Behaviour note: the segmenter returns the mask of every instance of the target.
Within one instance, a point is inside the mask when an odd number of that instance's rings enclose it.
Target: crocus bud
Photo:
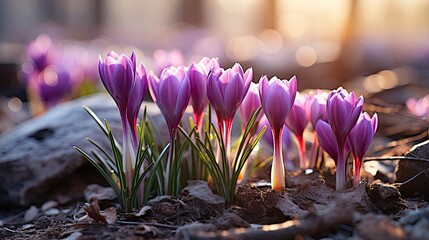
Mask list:
[[[238,108],[242,102],[249,89],[253,76],[253,72],[252,68],[247,69],[245,73],[239,63],[237,63],[231,68],[225,70],[221,68],[211,70],[208,77],[207,90],[207,96],[211,105],[216,113],[219,129],[222,135],[226,152],[226,157],[231,164],[231,159],[229,158],[230,152],[230,140],[233,121],[234,116]]]
[[[252,82],[250,86],[249,90],[247,94],[243,100],[242,103],[239,108],[239,112],[242,122],[244,126],[248,123],[251,117],[253,112],[261,106],[260,98],[259,93],[259,87],[257,83]],[[263,114],[262,110],[257,117],[256,121],[259,121],[263,115]]]
[[[295,99],[297,89],[296,80],[296,76],[292,77],[289,81],[285,80],[281,80],[276,77],[271,78],[269,82],[267,78],[268,77],[264,76],[260,78],[259,87],[261,104],[267,118],[270,123],[272,131],[274,144],[274,153],[272,165],[271,180],[272,189],[282,194],[284,193],[285,181],[284,165],[283,160],[281,139],[284,123],[290,110],[291,109]]]
[[[335,162],[337,162],[338,154],[338,146],[337,141],[335,135],[330,126],[328,123],[322,120],[318,120],[316,125],[316,129],[317,135],[319,142],[322,147],[332,158]]]
[[[314,95],[311,100],[310,105],[310,109],[309,113],[310,113],[309,117],[311,125],[312,125],[313,129],[316,129],[316,124],[318,120],[322,120],[326,122],[327,122],[326,101],[327,103],[328,94],[325,92],[320,92],[315,95]]]
[[[207,96],[216,113],[218,120],[232,120],[237,110],[247,93],[253,78],[253,72],[252,68],[247,69],[243,74],[243,70],[237,62],[231,69],[224,70],[220,68],[209,72],[207,90]]]
[[[356,99],[354,92],[349,93],[340,87],[336,90],[332,91],[328,96],[326,110],[327,108],[327,118],[331,129],[335,137],[336,141],[331,143],[337,145],[337,149],[338,153],[336,157],[331,155],[336,162],[336,189],[341,190],[345,189],[347,184],[346,171],[347,151],[346,140],[351,130],[354,126],[360,115],[363,104],[363,98],[362,96]],[[319,137],[321,146],[327,151],[331,150],[326,149],[328,142]],[[317,134],[327,134],[326,126],[324,124],[325,131],[320,132],[320,127],[316,126]],[[321,144],[323,140],[325,143]]]
[[[127,104],[128,104],[129,95],[135,83],[135,72],[136,60],[134,52],[132,53],[131,58],[124,54],[120,55],[113,51],[112,50],[104,60],[99,56],[99,71],[102,82],[108,92],[112,97],[116,103],[121,113],[122,114],[126,113]]]
[[[347,140],[348,140],[349,149],[350,148],[354,158],[354,167],[355,165],[354,174],[354,185],[358,185],[360,180],[360,172],[363,158],[371,143],[376,132],[378,125],[378,117],[375,113],[372,118],[367,114],[369,113],[363,112],[360,116],[356,124],[352,130],[351,130]]]
[[[210,59],[204,56],[199,63],[193,63],[188,70],[188,76],[190,81],[191,89],[191,104],[193,108],[194,114],[194,118],[197,127],[200,131],[202,128],[202,123],[204,112],[208,104],[207,92],[206,88],[208,75],[211,69],[215,70],[219,68],[219,64],[217,59],[215,58]]]
[[[294,75],[289,81],[285,80],[281,80],[276,77],[271,78],[269,82],[267,77],[263,75],[259,83],[259,87],[261,102],[264,112],[271,125],[274,130],[282,129],[286,119],[293,105],[297,91],[296,78]]]
[[[178,67],[169,67],[163,70],[159,79],[153,72],[149,72],[148,80],[150,93],[154,101],[158,106],[166,121],[171,136],[173,136],[177,130],[177,128],[189,102],[191,92],[189,79],[186,73],[186,69],[182,66]]]
[[[136,134],[133,134],[133,143],[135,148],[139,147],[138,146],[138,138],[136,128],[136,122],[139,111],[141,105],[144,100],[147,87],[148,83],[147,82],[147,77],[146,70],[143,64],[140,63],[136,70],[135,79],[135,84],[130,93],[130,96],[128,102],[127,115],[128,121],[132,130]]]
[[[337,139],[342,148],[346,139],[350,131],[354,126],[359,117],[362,109],[363,103],[363,98],[362,96],[356,99],[355,93],[353,92],[349,93],[341,87],[336,90],[332,91],[329,95],[327,101],[327,118],[330,125]]]
[[[288,128],[296,137],[297,143],[299,149],[300,163],[300,168],[307,168],[309,164],[308,164],[306,156],[306,147],[304,137],[304,131],[309,121],[309,116],[310,106],[309,104],[310,100],[309,96],[305,94],[301,94],[297,93],[294,103],[286,119],[285,123]]]

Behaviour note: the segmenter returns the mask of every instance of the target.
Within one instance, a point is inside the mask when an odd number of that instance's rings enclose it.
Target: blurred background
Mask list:
[[[230,67],[235,62],[240,62],[244,68],[253,67],[256,82],[262,74],[288,79],[297,74],[299,89],[316,88],[332,89],[342,85],[355,89],[363,94],[373,94],[402,86],[414,86],[413,94],[421,96],[426,93],[424,89],[429,86],[429,37],[429,0],[326,0],[322,1],[300,0],[151,0],[61,0],[0,0],[0,96],[4,98],[9,109],[15,110],[27,100],[25,84],[34,67],[29,64],[29,44],[37,42],[43,46],[52,45],[61,52],[58,62],[65,62],[68,67],[73,66],[69,79],[77,71],[81,71],[80,78],[98,80],[96,65],[99,53],[104,56],[112,49],[122,52],[136,50],[138,61],[143,61],[148,69],[156,70],[157,58],[174,59],[185,64],[197,61],[203,56],[218,57],[223,67]],[[391,103],[403,103],[409,96],[395,95]],[[59,80],[59,71],[50,69],[44,76],[46,80],[52,79],[52,71]],[[74,94],[73,96],[83,95],[94,90],[90,87]],[[57,85],[57,81],[47,81],[47,85]],[[70,63],[72,57],[76,63]]]

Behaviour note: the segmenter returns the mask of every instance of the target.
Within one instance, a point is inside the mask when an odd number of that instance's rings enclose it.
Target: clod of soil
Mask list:
[[[398,189],[392,185],[380,183],[371,183],[367,189],[368,196],[369,196],[373,205],[375,211],[379,211],[384,214],[389,215],[393,215],[398,214],[405,210],[407,206],[405,202],[401,197],[401,195]]]
[[[285,216],[281,210],[277,206],[279,199],[281,196],[276,192],[270,189],[260,189],[256,187],[251,187],[246,185],[239,188],[236,195],[236,205],[242,208],[239,212],[239,216],[245,220],[250,223],[257,224],[268,224],[281,223],[292,218]]]
[[[395,182],[400,183],[404,182],[410,179],[425,170],[429,169],[429,162],[416,160],[409,160],[405,159],[399,161],[397,167],[395,174]],[[427,171],[408,183],[401,186],[400,191],[403,197],[416,197],[424,195],[426,198],[429,197],[429,188],[426,186],[429,181],[429,171]],[[404,156],[411,157],[418,158],[427,159],[429,155],[429,140],[416,145]]]

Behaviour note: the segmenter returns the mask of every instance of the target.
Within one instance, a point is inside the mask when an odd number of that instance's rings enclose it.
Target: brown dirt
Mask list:
[[[60,239],[68,237],[72,239],[165,239],[177,236],[194,236],[197,240],[200,235],[204,239],[209,238],[208,232],[214,234],[212,239],[220,239],[219,234],[239,239],[246,238],[241,233],[231,229],[242,228],[248,230],[242,230],[243,234],[254,234],[250,229],[251,224],[265,225],[287,223],[282,229],[292,234],[295,230],[287,230],[299,221],[311,226],[312,221],[321,224],[325,222],[322,218],[327,212],[340,211],[346,205],[350,208],[353,214],[332,222],[332,226],[319,226],[319,231],[309,227],[301,229],[296,224],[295,229],[315,237],[335,237],[339,238],[350,237],[358,233],[361,238],[369,235],[380,236],[390,229],[399,231],[397,236],[407,236],[406,231],[393,220],[389,216],[399,219],[407,213],[407,209],[428,208],[428,202],[422,198],[402,199],[400,193],[396,187],[378,182],[368,184],[364,181],[357,187],[340,192],[335,191],[325,180],[323,176],[331,174],[314,173],[306,176],[300,173],[289,174],[288,185],[285,196],[272,191],[268,186],[257,187],[246,184],[238,188],[235,203],[215,207],[207,205],[204,201],[185,192],[180,197],[162,196],[152,199],[149,203],[150,209],[140,216],[135,213],[127,214],[119,213],[116,224],[103,224],[95,222],[88,224],[77,224],[77,218],[82,217],[84,213],[76,202],[66,205],[58,204],[59,214],[52,216],[48,216],[42,211],[38,212],[38,217],[28,223],[24,221],[24,212],[19,212],[2,219],[0,227],[0,239]],[[377,227],[368,229],[367,222],[373,221],[384,226],[379,228],[381,232],[374,233],[370,231],[377,231]],[[114,206],[111,201],[100,201],[101,210]],[[345,226],[342,221],[348,222]],[[375,219],[380,219],[380,223]]]

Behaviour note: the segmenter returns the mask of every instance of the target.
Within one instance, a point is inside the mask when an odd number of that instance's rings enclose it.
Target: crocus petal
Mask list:
[[[324,121],[320,120],[316,123],[316,129],[319,142],[323,149],[336,161],[338,157],[338,149],[335,135],[331,128],[329,124]]]
[[[249,90],[247,94],[243,100],[242,103],[239,108],[239,113],[242,121],[245,125],[250,119],[252,114],[255,110],[261,106],[261,104],[259,94],[259,88],[258,84],[252,82],[250,86]],[[263,114],[262,110],[257,117],[256,121],[259,121]]]

